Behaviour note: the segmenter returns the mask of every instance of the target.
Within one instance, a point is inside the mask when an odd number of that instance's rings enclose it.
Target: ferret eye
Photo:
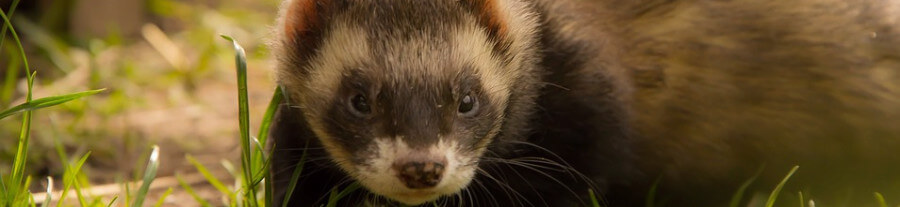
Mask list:
[[[371,113],[371,109],[367,99],[365,96],[358,94],[350,98],[350,107],[352,112],[356,115],[361,116],[365,116]]]
[[[473,115],[477,106],[477,101],[474,96],[470,95],[465,95],[460,101],[458,111],[461,115],[468,116],[469,116]]]

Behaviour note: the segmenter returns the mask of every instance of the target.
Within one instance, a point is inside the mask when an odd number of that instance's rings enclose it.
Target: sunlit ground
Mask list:
[[[171,179],[177,174],[196,185],[197,194],[211,201],[220,201],[214,188],[205,185],[185,156],[192,155],[226,181],[233,181],[222,163],[227,162],[239,166],[237,91],[234,66],[234,55],[230,42],[220,38],[220,34],[233,35],[248,51],[251,129],[255,129],[274,87],[266,42],[279,4],[277,0],[195,1],[152,0],[148,1],[99,0],[69,1],[56,0],[38,1],[22,1],[12,20],[23,42],[31,68],[37,72],[34,90],[35,98],[93,89],[106,88],[105,92],[58,106],[42,109],[35,113],[26,173],[36,178],[32,185],[32,192],[41,192],[46,184],[41,177],[52,176],[60,180],[64,171],[56,146],[60,146],[70,160],[91,151],[91,155],[83,169],[84,178],[99,191],[94,195],[107,202],[118,193],[118,189],[102,190],[104,185],[118,186],[124,181],[136,180],[143,170],[152,144],[158,144],[161,149],[159,177]],[[0,109],[24,102],[25,73],[11,38],[7,36],[0,58],[4,86],[0,96]],[[0,120],[0,143],[0,172],[9,172],[21,126],[21,115]],[[194,200],[175,182],[161,182],[156,193],[150,193],[149,201],[155,202],[154,195],[174,186],[174,193],[167,200],[174,204],[195,207]],[[4,11],[8,11],[11,1],[2,1]]]

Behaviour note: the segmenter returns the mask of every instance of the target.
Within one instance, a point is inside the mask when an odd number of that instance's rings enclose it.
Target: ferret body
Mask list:
[[[272,128],[273,172],[277,204],[288,194],[290,177],[305,151],[302,173],[290,199],[294,206],[313,206],[325,203],[331,191],[357,182],[363,187],[340,201],[342,205],[384,205],[509,206],[566,206],[589,205],[588,188],[600,194],[605,203],[615,206],[642,205],[651,188],[665,206],[724,205],[742,183],[762,171],[750,191],[769,188],[794,165],[800,165],[797,184],[814,189],[864,188],[871,191],[900,192],[900,184],[891,183],[893,165],[900,163],[900,126],[900,17],[900,2],[871,0],[727,1],[701,1],[455,0],[391,0],[369,1],[339,0],[288,0],[283,3],[274,46],[278,58],[277,79],[286,96]],[[813,190],[817,199],[828,201],[834,194]]]

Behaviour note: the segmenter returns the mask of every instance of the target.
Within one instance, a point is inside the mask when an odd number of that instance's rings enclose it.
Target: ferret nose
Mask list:
[[[398,173],[398,178],[408,187],[412,189],[421,189],[434,187],[441,181],[445,166],[445,162],[441,161],[440,162],[434,161],[408,161],[404,162],[399,162],[394,164],[394,168]]]

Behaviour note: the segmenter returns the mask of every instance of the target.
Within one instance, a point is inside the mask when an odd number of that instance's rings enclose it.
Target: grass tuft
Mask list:
[[[732,197],[729,207],[739,207],[740,203],[743,198],[743,196],[748,188],[759,176],[763,171],[764,167],[761,167],[751,178],[742,183],[742,184],[735,193]]]
[[[209,170],[192,156],[186,154],[186,159],[203,175],[206,180],[222,193],[227,196],[230,201],[235,201],[235,194],[227,187],[217,178],[209,172]]]
[[[287,189],[288,189],[285,195],[282,205],[282,207],[287,207],[288,204],[292,196],[297,183],[298,183],[299,178],[302,173],[303,167],[305,164],[304,160],[305,161],[306,160],[307,152],[308,151],[304,150],[299,163],[295,168],[293,172]],[[304,148],[305,150],[308,146],[308,142]]]
[[[41,206],[44,207],[48,207],[50,204],[52,200],[52,196],[53,188],[54,185],[53,178],[48,176],[47,179],[47,184],[46,193],[47,195],[44,201]]]
[[[239,124],[242,152],[241,156],[243,179],[243,197],[244,206],[260,206],[256,197],[258,190],[253,179],[256,178],[255,170],[263,165],[255,160],[253,154],[260,154],[263,152],[253,152],[259,150],[253,150],[251,138],[249,134],[249,107],[247,91],[246,58],[246,54],[243,48],[232,38],[225,35],[220,35],[225,39],[232,42],[235,53],[235,58],[238,88],[239,114]]]
[[[201,206],[206,207],[212,206],[209,202],[200,197],[189,184],[188,184],[182,179],[180,175],[176,174],[176,178],[181,187],[193,198],[198,202]]]
[[[65,198],[67,193],[70,188],[74,188],[74,192],[75,191],[80,204],[80,205],[85,206],[86,202],[81,192],[82,192],[79,183],[78,174],[82,171],[80,171],[86,160],[90,157],[91,153],[92,152],[88,151],[72,166],[66,166],[66,171],[63,176],[64,178],[64,190],[60,198],[60,202],[57,203],[57,207],[62,206],[62,200]]]
[[[15,29],[10,22],[10,18],[19,2],[19,0],[14,0],[8,12],[0,12],[4,25],[0,31],[0,48],[2,48],[2,44],[5,39],[7,28],[16,44],[17,55],[10,55],[20,58],[22,65],[25,68],[27,88],[25,95],[25,103],[7,109],[0,112],[0,119],[19,113],[23,113],[23,120],[16,148],[12,171],[6,178],[0,175],[0,205],[7,206],[35,206],[35,201],[28,189],[30,185],[30,177],[25,176],[25,169],[29,145],[33,114],[34,110],[60,104],[82,97],[98,93],[103,90],[88,91],[58,96],[49,97],[33,100],[33,89],[36,73],[31,70],[20,39]],[[11,96],[12,92],[13,78],[7,77],[3,90],[3,100],[8,100]],[[13,70],[18,69],[19,59],[14,59],[13,64],[9,65],[8,69]],[[48,191],[52,190],[52,180],[47,181],[51,184],[48,188]],[[74,181],[75,176],[71,176],[70,181]],[[8,72],[7,74],[12,74],[17,76],[17,73]],[[84,161],[82,160],[78,166],[80,168]],[[50,202],[46,202],[41,206],[46,206]],[[81,200],[82,206],[86,203]],[[72,174],[70,170],[66,174]],[[73,183],[69,182],[64,181],[64,183]],[[49,193],[47,199],[50,199]],[[87,158],[86,154],[83,159]]]
[[[589,194],[591,201],[592,207],[601,207],[601,206],[598,199],[596,195],[592,189],[588,189]]]
[[[654,182],[649,190],[648,194],[645,200],[645,207],[653,207],[657,206],[656,196],[658,187],[660,184],[662,180],[662,175],[659,176]]]
[[[351,193],[361,188],[361,185],[355,182],[354,182],[345,188],[339,191],[337,187],[332,188],[326,207],[336,207],[338,203],[339,200],[347,196]]]
[[[773,190],[768,198],[765,206],[768,207],[773,207],[776,200],[780,192],[783,187],[794,173],[798,170],[799,166],[794,166],[789,172],[782,180]]]
[[[118,196],[114,196],[111,201],[107,204],[107,207],[112,207],[114,205],[118,198]]]
[[[877,192],[874,193],[875,198],[878,203],[880,207],[888,207],[888,205],[884,197],[881,193]]]
[[[161,195],[157,202],[154,206],[155,207],[160,207],[165,203],[165,199],[174,191],[174,189],[170,187]]]
[[[272,120],[277,109],[283,98],[283,92],[277,87],[274,93],[263,118],[257,137],[251,137],[249,131],[249,107],[247,89],[247,73],[246,54],[242,46],[235,40],[229,36],[225,35],[221,35],[221,37],[231,42],[235,52],[235,61],[238,86],[239,116],[240,140],[242,152],[241,157],[241,174],[235,176],[239,178],[241,187],[236,189],[241,189],[240,197],[233,192],[225,193],[232,197],[232,202],[240,201],[241,206],[267,206],[272,203],[273,195],[272,196],[273,187],[271,182],[272,178],[269,172],[269,167],[271,163],[271,159],[266,155],[265,144],[268,140],[268,135]],[[213,184],[221,191],[225,190],[224,186]],[[197,163],[196,166],[202,172],[202,166]],[[261,201],[257,196],[262,193],[263,198]],[[212,183],[217,182],[212,179],[206,178]],[[261,183],[265,186],[260,190]]]
[[[149,188],[154,179],[155,179],[159,164],[159,147],[154,145],[145,172],[142,184],[131,206],[140,207],[138,206],[143,206],[143,202],[149,190]]]

